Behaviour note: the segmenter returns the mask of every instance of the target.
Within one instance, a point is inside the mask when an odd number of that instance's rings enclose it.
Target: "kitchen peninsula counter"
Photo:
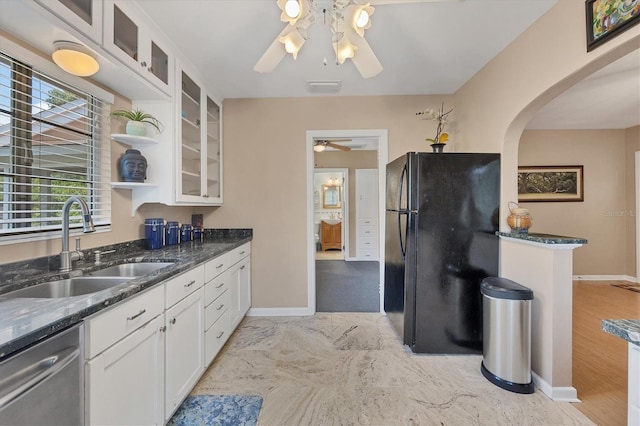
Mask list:
[[[115,253],[103,255],[99,265],[95,265],[92,252],[97,248],[83,251],[86,260],[76,263],[73,272],[62,274],[51,268],[57,264],[57,256],[53,256],[8,264],[0,266],[0,356],[0,360],[14,352],[46,338],[57,332],[81,321],[86,317],[106,308],[198,265],[232,250],[252,240],[252,229],[205,229],[203,243],[191,242],[179,245],[168,246],[158,250],[143,250],[143,240],[139,240],[100,248],[102,251],[116,249]],[[64,298],[1,298],[4,293],[37,284],[55,280],[78,276],[114,265],[141,261],[148,262],[172,262],[173,264],[157,271],[125,282],[108,289],[84,295]]]
[[[627,419],[628,425],[640,425],[640,319],[604,319],[602,322],[602,329],[606,332],[623,339],[628,342],[628,412]]]

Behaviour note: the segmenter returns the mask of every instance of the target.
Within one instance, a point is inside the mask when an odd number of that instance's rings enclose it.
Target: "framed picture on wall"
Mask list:
[[[575,201],[580,202],[584,201],[583,174],[583,166],[522,166],[518,168],[518,202],[566,202]]]
[[[587,51],[590,51],[612,38],[640,22],[640,0],[586,0]]]

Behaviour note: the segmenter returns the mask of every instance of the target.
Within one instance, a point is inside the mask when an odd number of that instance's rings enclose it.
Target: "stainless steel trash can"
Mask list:
[[[535,389],[531,377],[531,307],[534,291],[507,278],[489,277],[482,280],[481,289],[483,301],[483,360],[481,364],[481,372],[489,381],[502,388],[514,392],[524,394],[533,393]]]

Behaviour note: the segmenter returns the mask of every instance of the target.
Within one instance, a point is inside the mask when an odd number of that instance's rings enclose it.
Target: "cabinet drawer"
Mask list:
[[[251,251],[250,246],[250,242],[243,245],[234,249],[228,253],[230,258],[229,264],[232,265],[236,263],[249,255]]]
[[[227,309],[223,314],[213,325],[210,329],[205,332],[205,366],[209,365],[213,360],[228,339],[230,334],[229,317],[229,312]]]
[[[378,250],[376,249],[366,249],[362,250],[357,250],[357,257],[361,259],[379,260],[378,259]]]
[[[204,271],[203,266],[199,266],[167,281],[165,285],[166,287],[166,308],[169,308],[187,296],[203,286],[204,282]]]
[[[378,234],[376,226],[369,226],[361,225],[363,226],[358,226],[357,230],[357,234],[358,238],[363,238],[372,237],[376,238]]]
[[[357,249],[366,249],[377,248],[378,242],[378,241],[376,237],[361,237],[356,241],[356,245]]]
[[[207,306],[229,288],[230,282],[230,275],[229,270],[225,270],[225,272],[219,275],[212,280],[205,284],[205,300],[204,304]]]
[[[209,305],[205,309],[205,330],[209,329],[220,317],[223,313],[227,311],[229,307],[230,295],[229,297],[230,291],[226,291],[223,293]]]
[[[86,358],[92,358],[107,348],[163,312],[164,308],[164,285],[160,284],[141,294],[114,306],[111,310],[98,312],[94,317],[85,320],[85,350]]]
[[[372,226],[377,227],[377,220],[376,218],[368,217],[364,217],[362,218],[358,218],[357,221],[357,225],[360,226]]]
[[[216,277],[226,270],[232,264],[229,260],[229,253],[225,253],[205,263],[204,267],[205,269],[205,282],[208,282]]]

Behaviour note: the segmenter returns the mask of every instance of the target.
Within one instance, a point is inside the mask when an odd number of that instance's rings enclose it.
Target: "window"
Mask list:
[[[0,241],[27,234],[35,234],[62,229],[61,213],[64,202],[72,195],[79,195],[88,202],[96,226],[110,225],[110,162],[109,143],[102,125],[109,106],[90,94],[47,76],[39,71],[0,52]],[[71,211],[70,227],[80,227],[82,223],[78,206],[74,205]]]

